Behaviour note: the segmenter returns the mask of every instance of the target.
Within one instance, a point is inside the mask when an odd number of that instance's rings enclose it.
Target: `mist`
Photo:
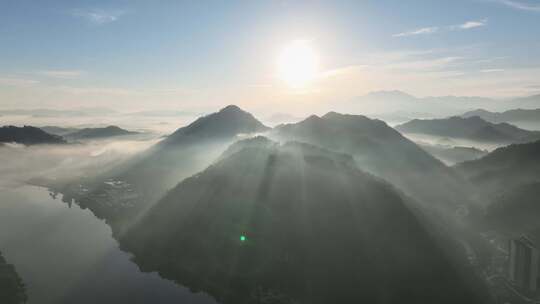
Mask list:
[[[540,4],[534,0],[444,1],[92,1],[0,1],[0,304],[137,304],[160,303],[213,304],[540,304],[540,17]]]

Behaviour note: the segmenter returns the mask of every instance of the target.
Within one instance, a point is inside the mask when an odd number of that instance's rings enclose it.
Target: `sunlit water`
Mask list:
[[[32,186],[20,186],[9,188],[0,188],[0,249],[8,261],[14,265],[25,283],[31,304],[62,303],[216,303],[208,296],[201,293],[192,293],[187,289],[161,278],[155,273],[142,273],[134,263],[129,260],[130,256],[119,249],[118,244],[112,237],[110,228],[102,221],[98,219],[88,210],[83,210],[73,204],[71,208],[60,200],[51,198],[46,189]]]

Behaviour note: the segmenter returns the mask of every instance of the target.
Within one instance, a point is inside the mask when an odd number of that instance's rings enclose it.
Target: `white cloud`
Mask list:
[[[419,35],[423,35],[436,33],[439,29],[438,27],[424,27],[426,28],[422,28],[410,31],[394,34],[393,37],[403,37]]]
[[[84,74],[85,74],[85,72],[80,70],[44,70],[40,71],[36,71],[35,74],[36,74],[48,77],[64,79],[73,79],[78,78]]]
[[[473,20],[465,22],[461,24],[452,25],[444,27],[435,26],[431,27],[426,27],[414,30],[398,33],[391,36],[395,37],[403,37],[419,35],[433,34],[439,32],[459,30],[466,30],[486,26],[487,24],[487,19],[483,19],[479,20]]]
[[[487,24],[487,19],[481,19],[483,20],[478,20],[468,21],[462,24],[451,26],[450,28],[454,30],[456,29],[460,29],[463,30],[476,28],[486,26]]]
[[[86,10],[80,9],[76,9],[71,11],[71,16],[82,18],[95,25],[102,25],[114,22],[118,20],[121,16],[125,14],[125,12],[120,10],[110,11],[100,9]]]
[[[495,0],[498,2],[505,5],[515,9],[522,10],[537,12],[540,12],[540,5],[538,4],[532,4],[520,1],[510,0]]]

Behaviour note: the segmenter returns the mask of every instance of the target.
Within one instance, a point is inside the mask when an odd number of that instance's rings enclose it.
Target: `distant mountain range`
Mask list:
[[[401,91],[393,90],[395,91],[376,91],[352,99],[342,105],[339,110],[351,113],[363,114],[383,118],[389,121],[402,121],[407,118],[423,118],[446,117],[450,115],[459,115],[465,111],[469,111],[475,109],[485,109],[491,111],[503,111],[516,108],[529,109],[536,109],[540,108],[540,94],[531,96],[501,100],[481,97],[469,96],[458,96],[416,97]]]
[[[48,133],[60,136],[63,136],[67,134],[75,132],[80,130],[80,128],[70,127],[49,126],[48,126],[41,126],[43,127],[39,127],[39,128]]]
[[[465,113],[460,116],[467,118],[477,116],[485,120],[493,123],[510,122],[540,122],[540,109],[515,109],[502,112],[492,112],[481,109],[470,111]]]
[[[67,142],[61,137],[56,135],[50,134],[38,128],[29,126],[20,127],[10,126],[4,126],[0,128],[0,143],[17,143],[26,145],[47,144],[63,144]]]
[[[389,184],[358,169],[352,157],[301,143],[278,144],[262,137],[236,143],[210,167],[180,183],[141,218],[121,239],[122,248],[134,253],[134,260],[144,271],[158,271],[162,276],[195,290],[202,290],[224,304],[262,303],[484,303],[486,299],[484,286],[476,283],[472,272],[455,266],[449,257],[452,251],[434,241],[424,223],[420,222],[409,208],[409,201]],[[333,120],[348,119],[329,114],[325,119]],[[380,122],[367,123],[377,126]]]
[[[69,132],[63,135],[63,137],[69,140],[75,140],[94,139],[114,137],[121,136],[136,135],[141,133],[137,132],[129,131],[116,126],[106,126],[108,127],[96,128],[89,128],[79,129],[72,132]]]
[[[418,119],[413,120],[395,127],[398,131],[406,133],[424,134],[436,136],[466,139],[483,142],[502,143],[521,143],[528,142],[540,139],[540,132],[524,130],[507,123],[495,123],[488,122],[477,116],[470,117],[466,118],[455,116],[450,118],[438,119],[428,119],[424,120]]]
[[[87,128],[66,127],[50,126],[39,127],[43,130],[49,133],[61,136],[66,139],[70,141],[82,140],[99,139],[121,136],[136,135],[142,133],[126,130],[121,128],[117,126],[111,126],[113,125],[105,127]]]

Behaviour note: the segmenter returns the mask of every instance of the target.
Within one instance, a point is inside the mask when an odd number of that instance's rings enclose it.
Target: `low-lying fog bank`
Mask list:
[[[120,140],[110,139],[108,140],[90,141],[85,143],[65,145],[45,145],[27,146],[16,144],[6,144],[0,147],[0,187],[6,187],[10,185],[24,183],[34,177],[45,177],[51,179],[73,178],[96,174],[124,160],[129,156],[141,151],[155,143],[160,139],[144,140]]]

